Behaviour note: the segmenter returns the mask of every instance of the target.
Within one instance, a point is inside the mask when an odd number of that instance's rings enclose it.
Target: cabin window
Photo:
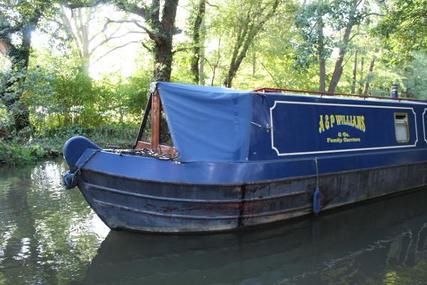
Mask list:
[[[399,143],[408,143],[409,141],[409,130],[408,117],[407,113],[395,113],[394,115],[394,119],[395,131],[396,141]]]

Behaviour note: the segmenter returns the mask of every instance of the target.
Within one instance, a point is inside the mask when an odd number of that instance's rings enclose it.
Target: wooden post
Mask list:
[[[152,96],[151,113],[151,126],[152,130],[151,135],[151,147],[153,151],[157,151],[159,147],[160,139],[160,98],[158,92],[159,91],[155,91]]]

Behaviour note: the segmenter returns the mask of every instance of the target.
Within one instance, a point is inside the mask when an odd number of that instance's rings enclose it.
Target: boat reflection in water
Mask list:
[[[112,231],[103,242],[91,264],[83,281],[84,284],[262,284],[371,284],[400,282],[398,284],[425,284],[427,277],[427,189],[398,197],[356,206],[348,210],[330,213],[311,219],[307,219],[263,229],[213,235],[188,235],[174,236],[146,235]]]

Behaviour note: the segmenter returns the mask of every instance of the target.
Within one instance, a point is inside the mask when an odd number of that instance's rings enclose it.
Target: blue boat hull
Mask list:
[[[209,232],[235,230],[240,228],[282,221],[312,213],[313,191],[316,186],[316,176],[310,176],[243,184],[215,185],[163,183],[116,176],[91,170],[82,172],[78,186],[88,202],[94,210],[111,229],[127,229],[136,231],[166,233],[187,232]],[[321,211],[425,186],[427,185],[427,161],[389,167],[382,167],[330,174],[319,175],[319,187],[321,191]]]
[[[70,168],[63,180],[69,189],[77,184],[93,209],[111,228],[153,232],[207,232],[231,230],[286,220],[420,187],[427,186],[427,102],[370,98],[360,99],[335,96],[301,96],[272,93],[236,92],[228,89],[195,87],[158,82],[157,89],[151,95],[134,149],[127,151],[105,151],[84,137],[71,138],[64,146],[64,156]],[[161,109],[164,113],[172,145],[161,147]],[[144,131],[148,133],[147,121],[151,117],[151,140],[144,142]]]

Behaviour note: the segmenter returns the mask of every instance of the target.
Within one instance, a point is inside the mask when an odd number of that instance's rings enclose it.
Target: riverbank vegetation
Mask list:
[[[5,0],[0,3],[0,162],[11,164],[35,161],[44,157],[59,155],[63,142],[72,135],[87,135],[103,146],[110,144],[129,148],[136,134],[142,110],[146,103],[150,81],[169,81],[247,89],[266,87],[318,90],[327,93],[341,92],[377,96],[388,96],[391,84],[397,83],[402,96],[427,100],[427,0],[408,1],[328,0],[303,1],[291,0],[177,0],[149,1],[105,0],[52,0],[47,1],[25,0]]]

